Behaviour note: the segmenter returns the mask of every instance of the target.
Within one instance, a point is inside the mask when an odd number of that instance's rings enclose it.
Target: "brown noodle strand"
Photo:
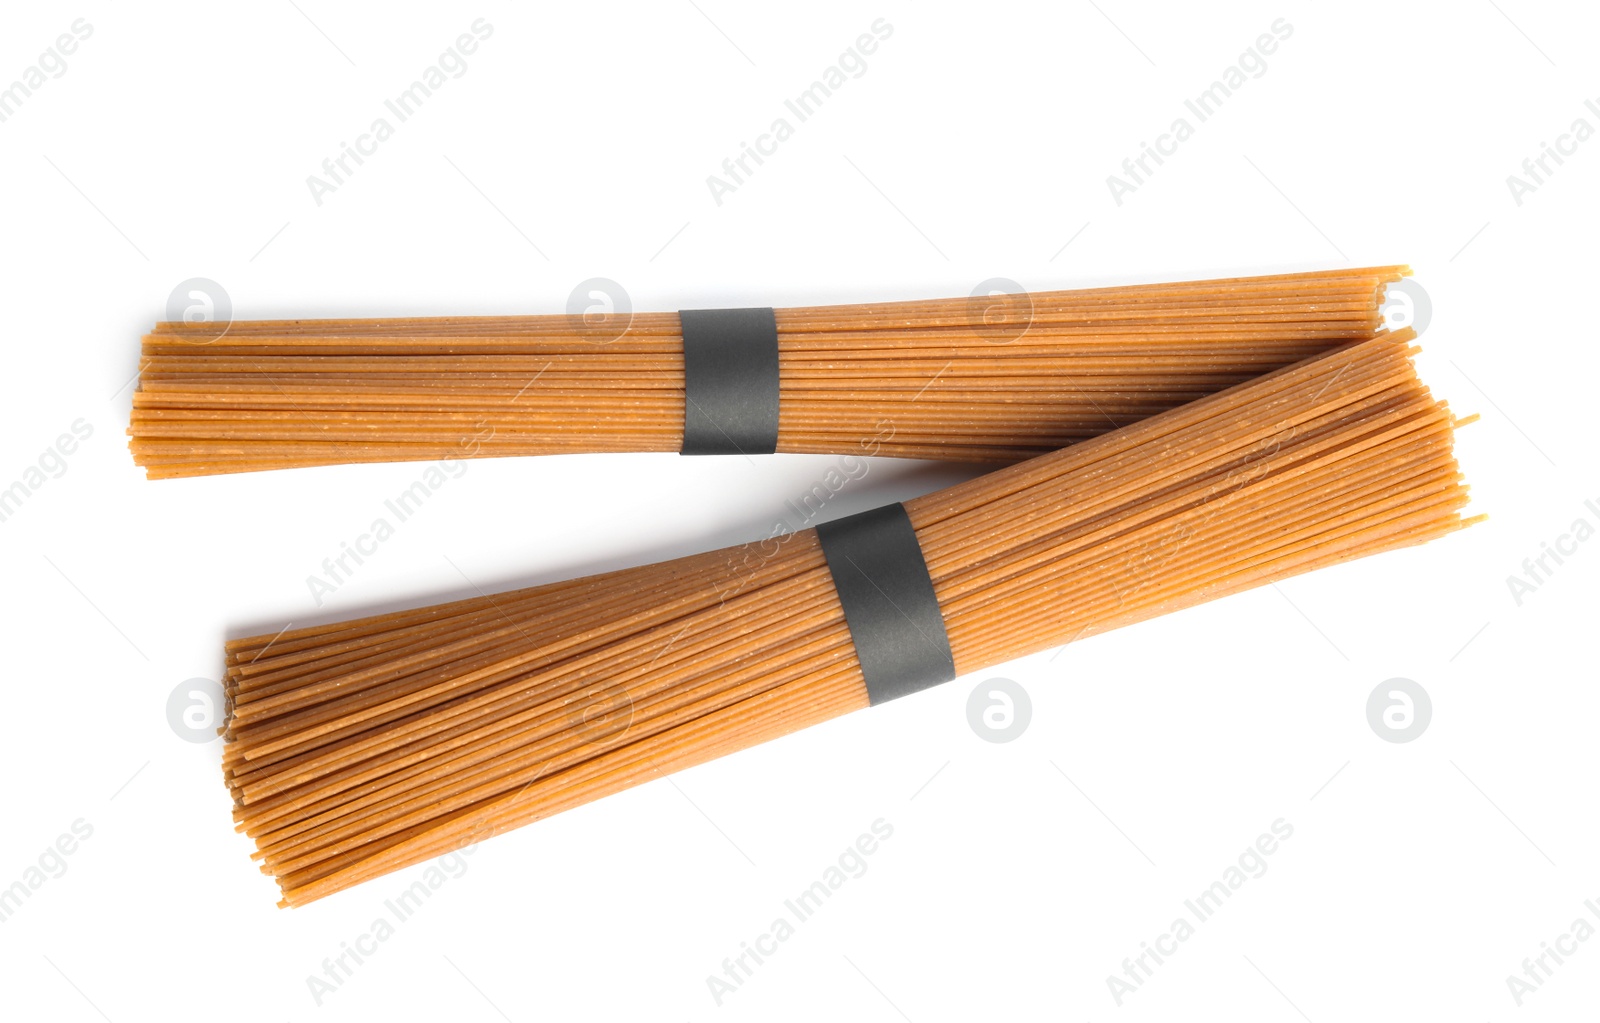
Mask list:
[[[230,642],[227,646],[228,719],[224,763],[238,827],[255,841],[262,870],[277,878],[285,905],[300,905],[585,802],[866,706],[867,691],[815,531],[806,532],[603,575]],[[1409,329],[1330,349],[1233,387],[906,504],[933,579],[959,672],[967,673],[1103,631],[1350,559],[1424,542],[1465,526],[1466,489],[1451,449],[1457,421],[1415,376]],[[411,321],[441,337],[470,321]],[[911,303],[907,318],[949,315],[938,303]],[[809,309],[810,323],[868,313]]]

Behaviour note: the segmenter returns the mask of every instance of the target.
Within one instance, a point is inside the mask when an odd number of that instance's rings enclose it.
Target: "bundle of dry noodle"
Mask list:
[[[777,451],[859,453],[978,462],[1013,462],[1104,433],[1380,330],[1384,287],[1410,271],[1392,267],[958,299],[776,310],[781,382]],[[547,316],[233,322],[219,335],[215,324],[166,322],[144,338],[140,382],[133,401],[130,449],[152,479],[343,463],[605,451],[677,451],[684,431],[683,343],[678,313],[642,313],[626,317]]]
[[[228,643],[225,775],[237,802],[236,817],[290,905],[298,905],[616,791],[863,707],[868,698],[851,636],[815,531],[572,581]],[[1138,423],[904,504],[925,557],[958,671],[966,673],[1102,631],[1352,558],[1415,544],[1461,529],[1467,493],[1451,449],[1455,419],[1413,373],[1409,330],[1335,350]]]

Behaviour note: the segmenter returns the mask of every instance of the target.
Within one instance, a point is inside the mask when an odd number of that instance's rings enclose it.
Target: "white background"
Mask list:
[[[1600,1000],[1600,937],[1583,943],[1518,1008],[1506,982],[1600,900],[1594,629],[1600,541],[1587,542],[1518,606],[1506,581],[1600,502],[1592,432],[1597,139],[1584,143],[1518,205],[1505,180],[1581,116],[1600,130],[1593,5],[1542,3],[1011,4],[741,5],[721,0],[629,5],[336,5],[325,0],[140,8],[91,1],[7,7],[0,37],[0,85],[19,75],[80,16],[94,33],[0,128],[5,313],[0,488],[19,478],[80,417],[94,434],[0,529],[5,592],[0,887],[17,880],[80,817],[93,833],[0,929],[0,1015],[17,1019],[911,1019],[1571,1019]],[[188,678],[218,676],[223,639],[463,595],[502,588],[657,560],[756,537],[836,459],[600,456],[475,461],[320,608],[304,581],[421,472],[403,463],[147,483],[123,446],[139,340],[180,280],[203,275],[225,285],[240,317],[561,312],[575,283],[599,275],[622,282],[638,310],[954,296],[996,275],[1047,288],[1372,264],[1408,260],[1433,303],[1421,369],[1459,413],[1482,412],[1458,445],[1484,525],[1432,545],[1293,580],[1003,667],[594,804],[492,841],[319,1006],[307,986],[415,877],[402,873],[290,912],[232,829],[215,743],[188,743],[167,725],[167,695]],[[320,207],[305,182],[481,16],[494,33],[443,88]],[[894,34],[742,187],[715,204],[705,182],[882,16]],[[853,878],[718,1007],[706,983],[879,817],[895,830]],[[1281,17],[1293,34],[1152,178],[1116,204],[1105,182]],[[1118,1007],[1106,983],[1280,817],[1294,832],[1224,907]],[[1414,678],[1432,696],[1433,723],[1411,743],[1384,742],[1366,721],[1368,693],[1392,677]],[[983,742],[967,723],[968,694],[999,674],[1027,688],[1033,720],[1015,742]],[[925,493],[969,470],[880,459],[829,515]]]

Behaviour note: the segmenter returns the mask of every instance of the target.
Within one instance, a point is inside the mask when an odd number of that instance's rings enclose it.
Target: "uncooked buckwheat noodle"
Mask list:
[[[264,871],[277,877],[285,905],[299,905],[600,797],[866,706],[869,699],[846,622],[814,529],[640,568],[228,643],[225,767],[240,830],[254,838]],[[967,673],[1116,627],[1359,556],[1417,544],[1463,527],[1467,493],[1452,452],[1454,418],[1413,373],[1409,329],[1330,352],[1090,440],[905,503],[931,575],[958,672]]]
[[[776,310],[781,369],[778,451],[877,454],[977,462],[1013,462],[1077,442],[1380,331],[1384,286],[1410,272],[1403,265],[1373,268],[974,298]],[[129,447],[152,479],[343,463],[606,451],[677,451],[683,436],[684,382],[682,340],[677,313],[639,313],[619,333],[618,321],[587,322],[575,315],[364,320],[234,321],[219,338],[215,325],[164,321],[144,338],[139,389],[134,394]]]

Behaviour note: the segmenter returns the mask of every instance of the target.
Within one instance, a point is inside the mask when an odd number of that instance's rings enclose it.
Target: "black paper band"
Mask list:
[[[779,378],[778,343],[774,312],[771,308],[680,310],[684,349],[685,379],[684,434],[681,453],[687,455],[724,454],[763,454],[775,452],[778,436]]]
[[[815,527],[832,576],[866,682],[872,706],[955,678],[956,673],[945,624],[920,545],[904,507],[897,502]]]

